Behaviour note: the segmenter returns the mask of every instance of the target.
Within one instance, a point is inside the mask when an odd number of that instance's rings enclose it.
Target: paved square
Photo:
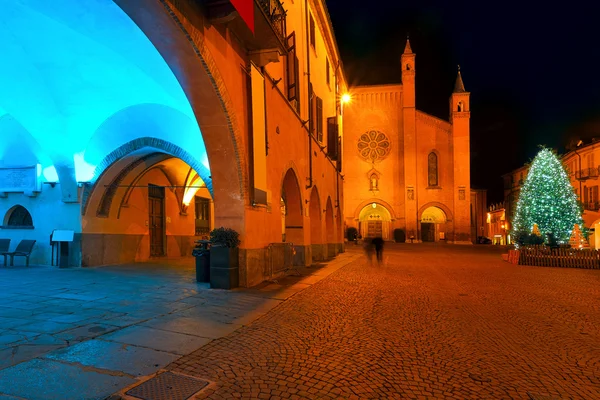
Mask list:
[[[299,398],[498,399],[558,398],[567,399],[600,399],[600,270],[567,269],[517,266],[501,261],[500,249],[485,245],[469,246],[404,244],[387,246],[385,266],[370,265],[362,258],[292,297],[258,320],[226,337],[214,341],[170,366],[172,370],[216,382],[216,386],[206,389],[200,398]]]

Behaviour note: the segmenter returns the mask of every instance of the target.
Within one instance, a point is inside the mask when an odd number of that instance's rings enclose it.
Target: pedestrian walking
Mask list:
[[[384,240],[380,237],[376,237],[371,240],[371,242],[373,247],[374,247],[378,264],[382,264],[383,262],[383,258]]]

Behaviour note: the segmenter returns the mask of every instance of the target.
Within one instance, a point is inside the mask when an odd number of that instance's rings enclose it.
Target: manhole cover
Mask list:
[[[469,377],[474,380],[480,382],[491,382],[491,379],[486,377],[480,376],[482,375],[473,374],[469,374]]]
[[[207,381],[176,374],[170,372],[166,372],[150,379],[128,391],[126,394],[135,397],[145,400],[185,400],[208,385]]]

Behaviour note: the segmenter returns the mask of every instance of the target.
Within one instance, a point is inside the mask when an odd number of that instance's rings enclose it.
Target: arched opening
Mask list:
[[[325,220],[327,252],[327,257],[331,258],[335,257],[336,253],[335,248],[335,242],[336,232],[334,224],[334,215],[332,202],[330,197],[327,198],[325,213]]]
[[[3,224],[5,228],[14,229],[33,229],[33,223],[31,215],[28,210],[24,207],[20,205],[16,205],[9,209],[4,218]]]
[[[198,173],[188,164],[181,159],[152,147],[145,147],[120,158],[106,168],[87,193],[86,205],[82,218],[82,265],[86,266],[145,261],[153,257],[177,257],[190,256],[195,240],[206,239],[214,224],[214,207],[209,189]]]
[[[457,110],[458,112],[462,112],[463,110],[463,105],[462,101],[459,101],[457,105]]]
[[[323,212],[320,203],[319,193],[315,185],[311,190],[311,194],[309,204],[310,229],[311,239],[311,243],[312,259],[319,261],[325,259],[325,253],[323,247],[322,216]]]
[[[447,219],[446,215],[443,210],[434,206],[432,206],[425,209],[422,214],[420,219],[421,229],[421,241],[426,242],[436,242],[442,240],[446,240],[446,230],[445,230]]]
[[[391,215],[388,209],[380,203],[373,202],[363,207],[359,214],[359,233],[364,238],[382,237],[385,240],[392,240],[391,223]]]
[[[344,238],[344,230],[345,230],[341,213],[341,208],[339,205],[336,209],[336,232],[337,252],[339,253],[343,251],[342,244],[343,246]]]
[[[289,169],[286,173],[283,181],[281,198],[283,203],[282,216],[282,227],[283,241],[293,243],[296,245],[302,245],[304,242],[304,236],[302,210],[302,202],[300,189],[297,177],[293,169]]]

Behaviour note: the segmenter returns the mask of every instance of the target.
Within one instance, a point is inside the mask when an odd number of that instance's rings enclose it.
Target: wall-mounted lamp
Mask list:
[[[342,104],[346,104],[350,102],[351,100],[351,95],[349,93],[345,93],[341,96],[341,100]]]

